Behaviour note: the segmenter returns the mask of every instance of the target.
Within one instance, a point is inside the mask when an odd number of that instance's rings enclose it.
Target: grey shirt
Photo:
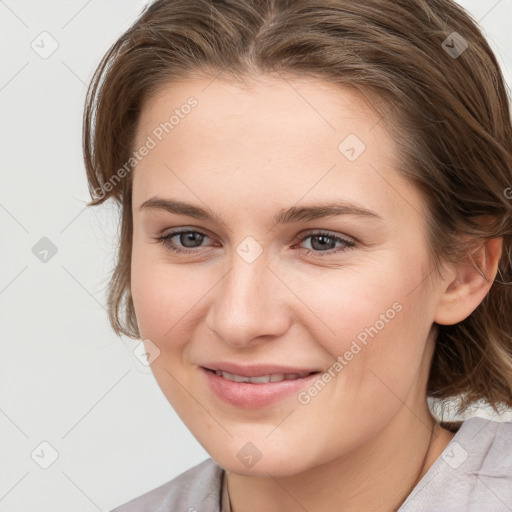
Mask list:
[[[463,421],[455,435],[438,458],[408,496],[397,512],[512,512],[512,421],[500,422],[473,416]],[[163,485],[118,507],[110,512],[221,512],[221,506],[224,470],[209,458],[189,469]]]

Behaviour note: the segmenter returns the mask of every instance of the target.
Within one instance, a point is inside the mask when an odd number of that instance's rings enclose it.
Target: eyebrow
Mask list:
[[[308,221],[330,216],[351,215],[382,220],[384,220],[382,216],[375,212],[366,208],[348,201],[342,200],[336,200],[320,204],[312,204],[298,207],[294,206],[287,209],[280,210],[273,218],[274,224],[288,224],[303,221]],[[170,213],[184,215],[203,220],[207,220],[226,225],[223,219],[207,209],[174,199],[167,199],[154,196],[141,204],[138,210],[145,209],[150,209],[163,210]]]

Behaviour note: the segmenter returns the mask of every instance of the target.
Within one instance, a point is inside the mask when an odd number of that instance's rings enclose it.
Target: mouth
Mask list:
[[[277,383],[285,381],[302,379],[314,374],[318,374],[321,372],[316,371],[296,373],[273,373],[254,377],[236,374],[221,370],[215,370],[207,368],[203,368],[206,370],[232,382],[243,383],[260,384]]]
[[[219,399],[223,402],[240,409],[259,409],[266,408],[297,395],[303,388],[313,384],[313,382],[321,372],[317,371],[285,374],[275,373],[264,375],[250,376],[235,374],[221,370],[216,370],[200,367],[201,372],[205,377],[205,384],[213,393]]]

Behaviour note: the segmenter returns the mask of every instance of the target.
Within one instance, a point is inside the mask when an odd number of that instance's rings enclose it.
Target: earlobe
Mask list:
[[[468,254],[466,259],[458,264],[453,264],[449,279],[444,282],[444,290],[439,300],[434,318],[434,322],[441,325],[453,325],[467,318],[478,306],[486,296],[496,276],[502,249],[503,238],[494,238],[482,242],[477,251]]]

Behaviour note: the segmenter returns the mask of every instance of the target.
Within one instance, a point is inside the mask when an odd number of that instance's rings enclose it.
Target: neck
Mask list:
[[[267,512],[304,512],[336,511],[353,512],[367,510],[378,512],[391,512],[396,511],[439,456],[454,435],[436,424],[425,403],[425,409],[419,413],[414,413],[405,406],[388,425],[369,441],[344,456],[295,475],[282,477],[250,477],[229,473],[227,481],[232,512],[255,512],[263,510]]]

